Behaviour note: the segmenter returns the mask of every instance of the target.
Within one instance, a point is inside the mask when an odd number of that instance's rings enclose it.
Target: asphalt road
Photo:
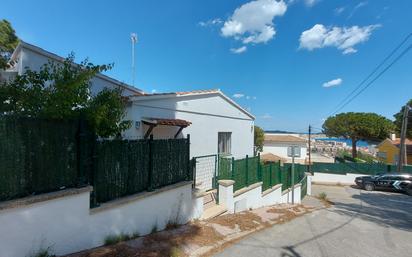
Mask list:
[[[350,187],[314,186],[313,193],[326,192],[329,198],[336,204],[332,207],[327,209],[322,209],[295,219],[287,223],[273,227],[252,235],[227,248],[216,256],[222,257],[237,256],[281,257],[338,256],[360,256],[387,257],[412,256],[412,197],[398,193],[382,192],[368,192]]]

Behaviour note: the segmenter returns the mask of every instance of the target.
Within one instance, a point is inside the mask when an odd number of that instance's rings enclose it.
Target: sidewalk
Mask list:
[[[113,257],[146,256],[150,257],[171,256],[175,257],[180,256],[209,256],[220,251],[225,247],[237,241],[250,234],[276,224],[283,223],[309,212],[316,208],[302,205],[279,204],[274,206],[259,208],[259,209],[233,214],[222,215],[208,220],[197,221],[177,227],[170,226],[169,229],[110,246],[105,246],[70,255],[66,257]],[[313,200],[309,201],[317,207],[321,205]]]

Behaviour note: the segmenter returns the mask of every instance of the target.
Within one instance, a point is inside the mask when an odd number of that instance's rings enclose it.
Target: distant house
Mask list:
[[[376,147],[378,150],[376,154],[379,159],[384,162],[390,164],[397,164],[399,160],[400,146],[400,139],[393,136],[392,135],[391,139],[388,138],[384,140],[379,144]],[[412,140],[405,139],[407,158],[407,163],[412,166]]]
[[[291,153],[291,146],[295,146],[295,161],[299,163],[305,163],[307,154],[307,140],[297,136],[290,134],[273,134],[265,133],[263,150],[263,154],[269,153],[286,160],[288,162],[292,162]]]

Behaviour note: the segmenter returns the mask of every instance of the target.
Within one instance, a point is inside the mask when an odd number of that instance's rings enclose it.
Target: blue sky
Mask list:
[[[87,57],[95,64],[114,63],[114,69],[107,74],[121,81],[131,83],[130,32],[137,32],[140,41],[136,46],[136,86],[146,91],[166,92],[218,88],[249,110],[257,117],[256,124],[268,129],[304,131],[310,123],[317,128],[321,127],[323,119],[333,112],[337,104],[371,72],[376,65],[411,31],[412,17],[412,4],[410,0],[371,0],[367,1],[301,0],[286,1],[262,0],[252,1],[242,0],[208,0],[73,1],[23,1],[1,0],[0,17],[11,21],[21,39],[63,56],[74,50],[79,61]],[[412,51],[406,55],[368,89],[341,111],[356,111],[375,112],[391,118],[412,95]]]

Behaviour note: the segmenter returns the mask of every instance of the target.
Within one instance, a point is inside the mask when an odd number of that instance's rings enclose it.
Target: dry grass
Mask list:
[[[236,228],[236,224],[238,226],[241,231],[251,230],[254,229],[260,225],[264,224],[262,221],[261,217],[253,213],[248,211],[249,212],[244,212],[235,214],[219,216],[209,220],[209,222],[217,224],[228,227],[232,229]]]
[[[206,222],[192,222],[186,225],[178,226],[171,224],[163,231],[154,233],[138,239],[139,244],[121,242],[110,246],[101,247],[73,255],[72,257],[165,257],[186,257],[191,255],[194,249],[199,249],[206,246],[215,246],[210,250],[201,256],[209,256],[220,251],[226,247],[237,242],[254,231],[258,231],[276,224],[283,223],[310,211],[308,207],[300,206],[292,206],[271,208],[265,209],[266,213],[275,213],[279,215],[267,222],[263,222],[261,216],[249,211],[234,214],[219,216],[211,219]],[[213,227],[213,223],[235,230],[239,235],[235,236],[230,239],[217,232]]]

